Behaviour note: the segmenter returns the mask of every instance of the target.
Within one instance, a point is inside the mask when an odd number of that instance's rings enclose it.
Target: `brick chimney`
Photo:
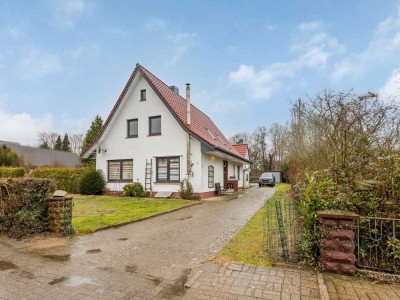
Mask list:
[[[187,115],[186,124],[190,126],[191,124],[191,111],[190,94],[190,83],[187,83],[186,86],[186,109]]]

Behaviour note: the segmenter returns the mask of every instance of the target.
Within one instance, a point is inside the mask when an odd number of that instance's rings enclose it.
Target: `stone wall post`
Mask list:
[[[352,274],[356,273],[355,261],[356,263],[355,250],[355,223],[359,216],[350,212],[338,211],[318,211],[319,222],[322,228],[322,239],[321,243],[323,270],[339,273]]]
[[[64,235],[68,235],[73,233],[72,220],[72,215],[73,199],[72,197],[58,196],[53,194],[53,198],[48,198],[48,207],[49,229],[50,231],[59,234]]]

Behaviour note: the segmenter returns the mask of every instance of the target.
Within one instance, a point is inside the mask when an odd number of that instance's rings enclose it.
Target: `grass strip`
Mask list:
[[[84,234],[93,232],[97,229],[140,219],[179,208],[198,203],[198,201],[178,199],[169,199],[139,198],[111,196],[95,196],[73,195],[74,199],[73,216],[72,223],[77,234]]]
[[[238,233],[218,254],[214,260],[218,262],[229,261],[236,261],[248,264],[263,266],[271,266],[273,259],[269,257],[265,248],[264,224],[265,220],[265,207],[263,206]],[[276,185],[276,191],[268,201],[276,199],[290,199],[288,192],[290,188],[290,184],[281,183]]]

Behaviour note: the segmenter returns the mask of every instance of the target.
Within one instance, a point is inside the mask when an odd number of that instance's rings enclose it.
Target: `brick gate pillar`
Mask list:
[[[323,211],[318,211],[319,222],[322,228],[322,239],[321,243],[323,270],[339,273],[352,274],[356,273],[355,261],[356,263],[355,250],[355,223],[359,216],[350,212],[340,211],[330,211],[327,210]]]

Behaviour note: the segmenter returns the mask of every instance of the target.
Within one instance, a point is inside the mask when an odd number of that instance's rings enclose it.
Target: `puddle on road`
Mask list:
[[[69,278],[65,277],[62,277],[55,279],[48,283],[50,285],[54,285],[65,281]]]
[[[192,216],[185,216],[187,217],[183,217],[178,220],[184,220],[189,219],[194,217]]]
[[[55,261],[61,261],[59,262],[65,261],[69,261],[71,259],[71,255],[43,255],[44,258],[49,259]]]
[[[24,278],[31,279],[35,278],[37,276],[31,272],[24,270],[18,271],[16,270],[11,273],[16,274],[17,274],[22,277]]]
[[[125,267],[125,272],[131,273],[135,273],[137,269],[137,266],[135,265],[129,265]]]
[[[17,269],[18,267],[18,266],[10,262],[6,261],[0,261],[0,271],[2,271],[10,269]]]
[[[68,277],[62,277],[55,279],[47,284],[52,285],[53,285],[61,283],[66,286],[75,287],[84,284],[96,285],[94,280],[90,278],[78,276],[72,276]]]
[[[120,238],[117,240],[124,241],[128,240],[128,238]]]
[[[91,250],[87,250],[86,253],[89,254],[94,253],[98,253],[102,251],[101,249],[89,249]]]

